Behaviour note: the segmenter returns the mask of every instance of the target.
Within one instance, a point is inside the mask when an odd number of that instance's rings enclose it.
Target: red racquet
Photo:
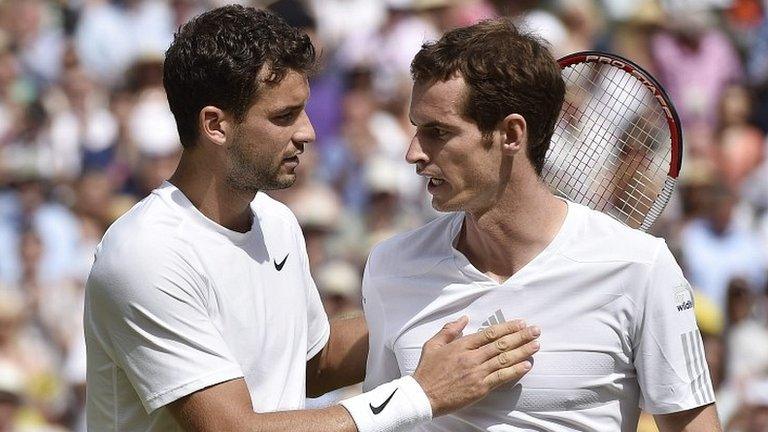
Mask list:
[[[608,214],[629,226],[645,231],[649,229],[670,200],[682,163],[682,132],[679,119],[672,103],[659,83],[649,74],[634,63],[616,55],[590,51],[568,55],[558,60],[566,85],[566,96],[546,158],[543,174],[544,179],[558,195]]]

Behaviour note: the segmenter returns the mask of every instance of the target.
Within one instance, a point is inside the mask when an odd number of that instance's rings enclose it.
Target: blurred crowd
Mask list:
[[[361,274],[370,246],[392,234],[415,227],[434,217],[422,180],[403,159],[413,130],[408,117],[409,63],[424,41],[435,39],[445,30],[499,15],[512,16],[550,42],[555,56],[586,49],[602,49],[631,58],[660,79],[676,106],[684,126],[685,150],[681,179],[673,200],[651,232],[666,238],[696,291],[696,311],[718,400],[718,409],[726,431],[768,432],[768,90],[768,0],[281,0],[239,3],[270,8],[310,35],[321,54],[321,67],[312,78],[308,111],[318,138],[303,157],[295,186],[269,193],[293,209],[304,230],[313,274],[331,318],[359,311]],[[172,173],[182,148],[162,88],[162,57],[178,26],[200,12],[229,2],[217,0],[0,0],[0,431],[83,431],[85,361],[82,325],[83,292],[95,246],[111,223]],[[655,430],[651,419],[644,417],[639,430]]]

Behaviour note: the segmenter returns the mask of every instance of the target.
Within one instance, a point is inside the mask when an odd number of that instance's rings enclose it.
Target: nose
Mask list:
[[[418,135],[414,135],[410,143],[405,157],[407,162],[412,164],[425,163],[428,161],[428,156],[424,151],[418,138]]]
[[[313,142],[316,140],[316,136],[314,128],[308,116],[305,111],[302,111],[301,115],[298,121],[300,123],[298,128],[294,134],[292,139],[299,153],[303,153],[305,145]]]

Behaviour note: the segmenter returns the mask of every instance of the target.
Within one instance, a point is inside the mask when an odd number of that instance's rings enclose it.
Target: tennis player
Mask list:
[[[516,384],[502,386],[480,402],[416,428],[425,431],[636,431],[640,408],[653,414],[661,431],[719,431],[712,388],[694,315],[691,289],[663,240],[626,227],[603,214],[553,196],[540,178],[546,152],[565,93],[559,66],[539,39],[519,32],[508,19],[499,19],[449,31],[438,42],[425,45],[412,62],[413,87],[410,117],[417,130],[405,157],[428,182],[433,208],[449,213],[424,226],[380,243],[369,257],[362,287],[370,340],[365,390],[413,372],[419,363],[421,346],[446,321],[464,315],[471,317],[466,330],[475,332],[519,316],[541,326],[540,351],[533,356],[534,369]]]
[[[270,13],[231,5],[205,13],[181,28],[167,53],[164,68],[164,83],[184,148],[178,168],[171,178],[112,225],[99,246],[87,286],[85,319],[87,350],[87,419],[89,431],[353,431],[367,432],[402,431],[478,400],[496,386],[518,380],[532,365],[525,360],[536,351],[536,329],[517,322],[496,325],[486,332],[458,337],[467,321],[464,317],[446,324],[426,343],[421,363],[412,376],[398,377],[370,391],[323,410],[302,410],[307,389],[313,395],[363,380],[367,350],[367,332],[362,318],[329,323],[312,280],[302,234],[291,211],[258,191],[291,186],[304,145],[314,140],[314,131],[304,110],[309,94],[307,75],[314,63],[314,50],[308,39]]]

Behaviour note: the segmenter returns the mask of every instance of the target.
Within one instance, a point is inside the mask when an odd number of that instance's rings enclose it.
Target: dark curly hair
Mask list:
[[[463,114],[475,122],[482,133],[486,136],[509,114],[518,113],[526,119],[528,130],[527,155],[537,173],[541,174],[545,157],[564,98],[565,87],[560,68],[549,51],[546,43],[534,35],[521,33],[510,18],[499,18],[452,30],[436,42],[424,44],[410,66],[415,83],[429,83],[437,81],[446,81],[460,75],[467,83],[468,91],[464,99]]]
[[[279,83],[290,69],[305,74],[311,73],[316,63],[315,51],[308,36],[291,27],[280,17],[270,12],[236,5],[231,5],[211,10],[198,16],[182,26],[176,33],[164,60],[163,81],[171,110],[175,118],[182,145],[188,147],[194,144],[198,136],[198,114],[203,107],[211,105],[231,113],[238,122],[242,120],[263,86]],[[259,80],[258,76],[264,67],[268,68],[265,80]]]

